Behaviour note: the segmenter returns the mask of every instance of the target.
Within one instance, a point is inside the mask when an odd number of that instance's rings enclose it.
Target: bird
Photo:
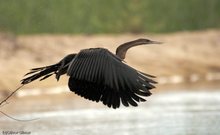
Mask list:
[[[59,81],[60,77],[65,74],[69,76],[68,85],[69,89],[76,94],[89,100],[97,102],[101,102],[110,108],[119,108],[121,104],[126,107],[133,106],[138,106],[138,103],[146,101],[144,97],[148,97],[152,94],[150,90],[157,87],[154,86],[157,82],[153,79],[157,76],[150,75],[135,69],[127,64],[124,59],[125,59],[126,53],[130,48],[141,45],[160,44],[161,42],[154,41],[144,38],[140,38],[135,40],[124,43],[118,46],[116,50],[116,54],[114,54],[107,49],[103,48],[91,48],[80,50],[79,53],[73,53],[66,56],[58,62],[54,64],[47,66],[35,68],[31,69],[20,82],[24,85],[30,83],[38,79],[41,81],[53,75],[55,75],[56,80]]]

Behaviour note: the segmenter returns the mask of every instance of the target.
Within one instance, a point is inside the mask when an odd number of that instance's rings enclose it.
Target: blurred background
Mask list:
[[[118,134],[123,135],[144,134],[159,135],[163,134],[172,135],[216,135],[220,133],[220,20],[220,0],[214,0],[145,0],[129,0],[125,1],[119,0],[104,1],[100,0],[46,0],[0,0],[0,95],[1,101],[20,85],[20,80],[31,68],[44,66],[58,62],[67,54],[76,53],[85,48],[104,47],[114,52],[119,44],[139,38],[148,38],[157,41],[165,42],[161,45],[143,46],[135,47],[128,51],[126,62],[133,67],[147,73],[157,76],[157,88],[152,90],[153,95],[147,99],[148,101],[139,105],[139,107],[121,108],[116,110],[107,108],[101,103],[93,103],[82,98],[69,91],[67,85],[68,77],[64,76],[58,83],[54,76],[42,82],[36,81],[26,86],[12,97],[7,105],[1,107],[0,110],[16,118],[24,120],[40,118],[34,121],[24,122],[17,122],[0,113],[0,135],[3,131],[26,132],[33,134],[67,134],[71,133],[80,135],[87,134]]]

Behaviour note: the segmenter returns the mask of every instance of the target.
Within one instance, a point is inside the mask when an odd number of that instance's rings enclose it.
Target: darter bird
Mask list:
[[[140,45],[157,44],[161,42],[152,41],[148,39],[138,39],[120,45],[116,50],[116,54],[114,54],[108,50],[104,48],[96,48],[84,49],[77,53],[70,54],[63,58],[62,60],[55,64],[43,67],[35,68],[31,69],[31,71],[26,74],[27,77],[21,80],[21,84],[25,85],[37,79],[43,80],[49,77],[54,74],[58,82],[61,75],[67,74],[69,77],[68,85],[70,90],[83,97],[86,99],[98,102],[100,101],[104,103],[103,104],[113,108],[119,108],[121,103],[128,108],[129,105],[134,106],[138,106],[137,102],[142,102],[147,101],[142,97],[146,97],[151,95],[150,89],[155,88],[154,84],[158,82],[153,80],[154,76],[144,73],[135,69],[128,65],[124,61],[127,50],[132,47]]]

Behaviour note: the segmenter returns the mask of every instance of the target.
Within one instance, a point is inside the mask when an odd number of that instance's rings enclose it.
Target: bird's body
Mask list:
[[[93,48],[81,50],[78,54],[71,54],[64,57],[61,61],[56,64],[44,67],[32,69],[31,71],[25,75],[33,74],[26,78],[21,81],[22,84],[26,84],[31,82],[39,78],[43,80],[52,75],[56,73],[56,78],[58,81],[61,75],[66,74],[69,76],[69,80],[68,85],[70,90],[83,97],[90,100],[98,102],[100,101],[104,103],[103,104],[113,108],[118,108],[121,102],[125,106],[137,106],[137,102],[147,101],[140,96],[150,96],[151,94],[150,89],[155,88],[153,85],[155,81],[150,78],[155,77],[144,73],[143,73],[133,68],[126,64],[123,60],[125,57],[126,52],[129,48],[138,44],[141,44],[140,41],[142,41],[142,44],[152,43],[158,43],[145,39],[139,39],[134,41],[123,44],[117,48],[116,55],[112,53],[108,50],[103,48]]]

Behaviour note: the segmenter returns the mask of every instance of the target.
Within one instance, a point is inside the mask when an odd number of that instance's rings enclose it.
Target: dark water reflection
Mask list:
[[[144,134],[153,135],[220,135],[220,91],[204,92],[199,92],[180,92],[161,94],[156,94],[150,98],[148,102],[142,104],[137,108],[123,108],[115,110],[106,108],[88,109],[64,109],[60,108],[56,110],[50,111],[36,112],[21,114],[18,115],[19,118],[27,119],[40,117],[40,119],[32,122],[16,122],[4,117],[0,117],[0,131],[27,131],[32,133],[30,134],[44,134],[51,135],[57,134],[92,135],[146,135]],[[71,107],[71,101],[69,105]]]

